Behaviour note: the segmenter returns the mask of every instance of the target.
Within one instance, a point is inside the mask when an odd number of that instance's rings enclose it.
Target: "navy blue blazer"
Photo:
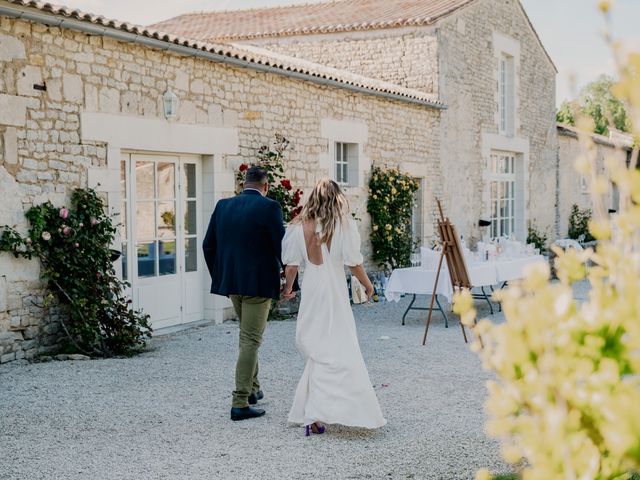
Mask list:
[[[240,195],[219,201],[214,209],[203,244],[204,255],[212,280],[211,293],[225,296],[240,295],[278,299],[280,291],[281,255],[281,245],[285,231],[282,213],[279,203],[263,196],[257,190],[245,190]]]

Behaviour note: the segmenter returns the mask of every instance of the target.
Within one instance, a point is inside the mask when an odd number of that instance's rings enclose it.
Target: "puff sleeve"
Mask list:
[[[364,260],[360,250],[361,244],[361,240],[357,225],[354,219],[348,218],[347,222],[345,222],[343,236],[343,257],[345,265],[350,266],[357,266],[363,264]]]
[[[282,243],[282,259],[283,265],[300,266],[303,262],[303,258],[301,248],[301,242],[299,241],[299,237],[301,225],[299,224],[294,224],[287,227]]]

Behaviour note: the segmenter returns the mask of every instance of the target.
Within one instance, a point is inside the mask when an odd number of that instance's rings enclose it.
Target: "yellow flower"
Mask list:
[[[598,7],[604,14],[608,13],[611,7],[611,0],[600,0]]]
[[[475,476],[475,480],[490,480],[493,478],[488,470],[483,468],[483,469],[478,470]]]
[[[378,225],[373,225],[373,231],[378,231],[379,228]]]
[[[385,226],[385,230],[390,231],[392,230],[392,226],[390,224],[386,224]]]
[[[392,195],[395,195],[397,192],[396,188],[394,187],[392,187],[391,192]]]

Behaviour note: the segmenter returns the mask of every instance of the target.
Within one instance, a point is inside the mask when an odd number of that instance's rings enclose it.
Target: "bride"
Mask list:
[[[307,434],[324,432],[326,424],[337,424],[374,429],[386,424],[373,389],[358,343],[354,318],[351,308],[343,265],[347,265],[353,274],[364,286],[369,297],[373,294],[373,287],[363,267],[363,258],[360,252],[360,237],[354,220],[349,215],[347,200],[336,182],[324,178],[316,185],[300,215],[288,228],[284,237],[282,254],[286,277],[283,298],[292,298],[293,283],[299,268],[304,269],[301,291],[301,302],[297,320],[296,346],[306,359],[306,366],[298,384],[288,422],[305,426]]]

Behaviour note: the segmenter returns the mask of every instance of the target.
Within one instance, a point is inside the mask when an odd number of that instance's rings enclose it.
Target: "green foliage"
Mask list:
[[[420,185],[410,176],[402,173],[397,169],[384,169],[374,166],[369,183],[369,194],[367,208],[372,223],[371,240],[373,251],[373,260],[386,270],[390,270],[409,265],[411,252],[414,248],[414,242],[411,228],[412,210],[415,202],[414,195]]]
[[[62,303],[70,306],[70,318],[62,322],[70,344],[76,351],[88,354],[104,356],[132,354],[144,347],[146,338],[151,337],[151,329],[148,322],[149,316],[131,309],[131,301],[124,295],[124,288],[127,284],[118,279],[113,268],[111,247],[116,230],[110,218],[105,213],[104,204],[94,190],[76,189],[72,196],[72,208],[56,208],[49,202],[31,208],[25,215],[31,224],[27,239],[8,226],[0,227],[0,250],[11,252],[17,257],[30,258],[35,255],[40,258],[42,265],[42,277]]]
[[[261,146],[257,153],[257,162],[251,165],[245,164],[240,165],[239,170],[236,174],[237,193],[240,193],[245,182],[246,172],[250,166],[258,166],[263,168],[267,171],[270,188],[267,197],[276,201],[281,205],[284,221],[289,222],[297,216],[302,209],[300,203],[303,191],[299,189],[293,189],[291,181],[285,177],[284,158],[285,154],[289,147],[290,143],[285,137],[280,134],[275,134],[275,140],[272,148],[266,145]]]
[[[527,244],[532,244],[543,253],[547,250],[548,235],[543,232],[539,232],[534,225],[529,225],[528,230]]]
[[[572,239],[580,240],[581,236],[583,242],[589,242],[595,240],[589,230],[589,224],[592,215],[591,210],[587,209],[581,210],[575,203],[572,208],[569,220],[568,236]]]
[[[574,102],[564,101],[561,105],[556,115],[556,121],[565,124],[575,126],[575,120],[576,112],[579,111],[579,106]]]
[[[575,125],[578,117],[584,115],[590,117],[594,122],[594,133],[608,136],[610,127],[626,132],[630,131],[630,121],[624,103],[613,95],[613,81],[610,77],[602,75],[599,79],[588,84],[581,90],[577,101],[570,102],[564,101],[556,115],[558,122]]]

